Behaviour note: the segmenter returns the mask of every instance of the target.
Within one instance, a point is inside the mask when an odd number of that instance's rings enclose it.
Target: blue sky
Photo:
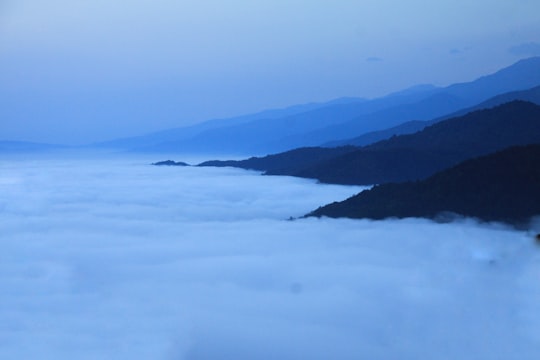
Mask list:
[[[358,1],[346,0],[326,1],[288,0],[258,1],[236,0],[225,1],[121,0],[114,1],[22,0],[2,0],[0,6],[0,139],[23,140],[65,143],[84,143],[185,125],[211,118],[230,116],[306,102],[330,100],[342,96],[374,97],[420,83],[441,85],[470,80],[508,65],[522,58],[540,54],[540,4],[537,0],[411,1],[376,0]]]

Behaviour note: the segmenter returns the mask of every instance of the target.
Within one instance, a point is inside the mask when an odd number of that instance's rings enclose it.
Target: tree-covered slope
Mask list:
[[[540,215],[540,144],[509,148],[499,152],[469,160],[432,176],[425,180],[414,182],[383,184],[362,192],[344,201],[329,204],[314,211],[307,216],[319,216],[380,219],[391,217],[424,217],[433,218],[442,213],[449,212],[490,221],[500,221],[512,223],[526,222],[531,216]]]
[[[211,161],[200,164],[202,166],[231,166],[262,171],[269,175],[288,175],[315,179],[327,183],[366,185],[422,179],[467,159],[483,155],[512,146],[540,143],[540,106],[525,101],[514,101],[494,108],[469,113],[463,116],[442,121],[414,134],[397,136],[365,147],[313,148],[302,148],[263,157],[253,157],[247,160],[233,161]]]
[[[540,106],[522,101],[514,101],[491,109],[478,111],[459,117],[450,119],[434,124],[415,134],[398,136],[316,164],[310,167],[286,174],[317,179],[323,182],[346,184],[369,184],[418,180],[470,158],[483,155],[512,146],[540,143]]]
[[[268,174],[281,174],[294,173],[302,169],[307,168],[316,164],[348,153],[357,150],[357,147],[345,146],[346,147],[328,148],[315,147],[309,148],[300,148],[281,153],[259,157],[254,157],[244,160],[227,160],[223,161],[219,160],[207,161],[200,164],[197,166],[207,166],[224,167],[228,166],[246,169],[262,171]]]

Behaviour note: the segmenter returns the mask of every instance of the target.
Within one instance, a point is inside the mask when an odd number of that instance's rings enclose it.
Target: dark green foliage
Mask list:
[[[540,144],[511,148],[489,155],[466,161],[456,166],[436,174],[423,181],[379,185],[370,190],[364,191],[340,203],[335,203],[322,207],[311,213],[307,216],[320,216],[381,219],[391,217],[421,217],[436,218],[439,214],[447,212],[474,217],[488,221],[500,221],[512,223],[521,223],[533,216],[540,214]]]

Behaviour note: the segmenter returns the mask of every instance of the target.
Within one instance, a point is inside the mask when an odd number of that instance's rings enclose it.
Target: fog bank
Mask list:
[[[540,257],[531,235],[498,225],[481,225],[469,220],[444,225],[417,219],[380,221],[313,219],[286,221],[289,216],[299,216],[324,203],[345,198],[361,190],[357,188],[316,184],[307,180],[283,177],[266,177],[237,169],[154,167],[137,160],[99,161],[89,160],[0,161],[0,288],[0,358],[9,359],[312,359],[536,359],[540,354]]]

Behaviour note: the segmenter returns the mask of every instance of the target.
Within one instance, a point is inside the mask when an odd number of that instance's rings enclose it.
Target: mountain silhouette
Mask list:
[[[148,149],[173,142],[179,142],[186,141],[201,133],[221,128],[233,127],[249,123],[255,121],[271,121],[275,119],[292,116],[328,106],[352,106],[365,102],[365,99],[355,98],[341,98],[325,103],[311,103],[293,106],[281,109],[268,110],[252,114],[222,119],[215,119],[206,121],[198,124],[155,132],[145,135],[118,139],[92,144],[89,147],[110,148],[124,150],[133,150],[137,149],[141,150]]]
[[[420,217],[435,218],[448,217],[448,213],[477,218],[487,221],[501,221],[519,225],[524,224],[532,217],[540,214],[540,144],[518,147],[514,147],[481,157],[468,160],[451,168],[438,173],[422,181],[384,184],[362,192],[342,202],[337,202],[321,207],[306,216],[316,216],[380,219],[391,217],[403,218],[408,217]]]
[[[304,168],[308,168],[326,160],[330,160],[345,154],[358,150],[358,147],[347,146],[342,147],[332,148],[311,147],[294,149],[283,153],[272,155],[268,155],[264,157],[254,157],[244,160],[217,160],[205,161],[197,166],[231,167],[235,167],[252,170],[262,171],[268,174],[293,174]]]
[[[240,161],[218,162],[204,163],[199,165],[226,166],[233,166],[263,171],[269,175],[289,175],[316,179],[326,183],[366,185],[422,179],[469,158],[480,156],[511,146],[540,143],[540,106],[525,101],[514,101],[489,109],[476,111],[465,115],[436,123],[415,134],[398,136],[363,147],[345,147],[325,149],[321,148],[296,149],[288,152]]]
[[[363,146],[387,139],[395,135],[411,134],[419,131],[432,124],[454,117],[461,116],[473,111],[490,108],[515,100],[521,100],[531,102],[540,105],[540,86],[533,87],[535,88],[520,91],[516,91],[498,95],[483,102],[475,106],[464,109],[432,120],[426,121],[412,120],[388,129],[367,133],[355,138],[338,141],[333,141],[323,144],[324,147],[355,146]]]
[[[540,85],[540,57],[520,61],[495,73],[470,82],[452,85],[445,88],[437,88],[430,86],[423,86],[392,94],[388,96],[368,101],[360,99],[345,99],[324,104],[297,107],[292,111],[274,111],[269,115],[265,113],[219,121],[208,122],[190,127],[170,130],[139,137],[118,140],[99,145],[133,151],[148,152],[166,152],[239,154],[260,155],[285,151],[299,147],[318,146],[329,141],[342,140],[374,131],[383,130],[413,120],[430,120],[472,106],[502,93],[526,89]]]

